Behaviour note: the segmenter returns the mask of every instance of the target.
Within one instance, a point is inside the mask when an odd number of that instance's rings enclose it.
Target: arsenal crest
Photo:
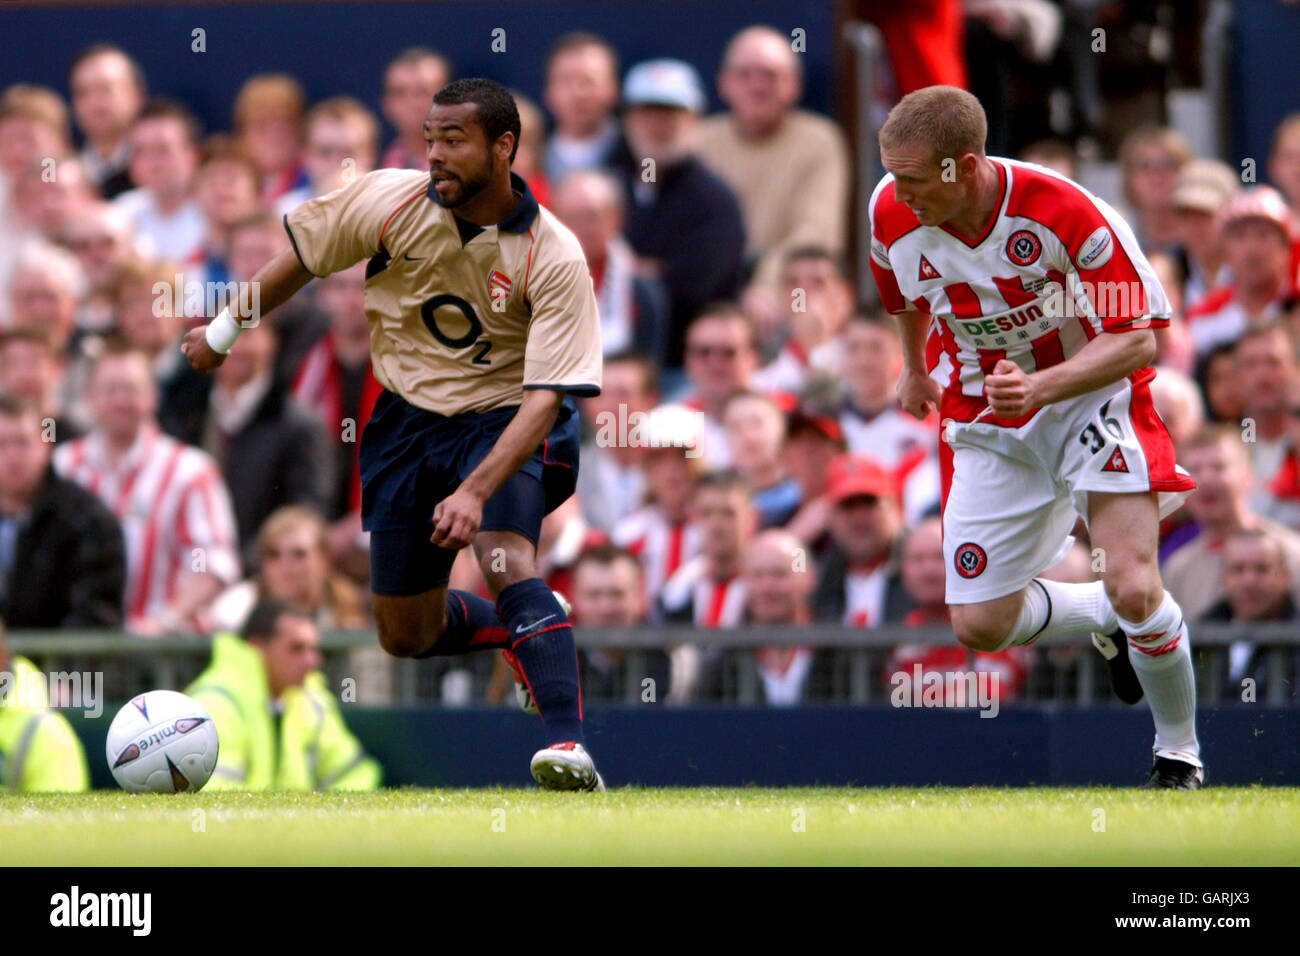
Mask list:
[[[490,298],[495,301],[500,299],[504,299],[509,296],[512,286],[511,280],[503,273],[497,270],[493,270],[488,277],[488,289]]]

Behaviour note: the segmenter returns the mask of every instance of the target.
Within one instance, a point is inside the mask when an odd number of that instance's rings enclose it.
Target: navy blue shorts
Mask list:
[[[383,595],[412,595],[446,585],[457,551],[430,543],[434,506],[450,495],[486,456],[517,411],[517,406],[448,417],[415,407],[386,389],[377,401],[362,436],[359,452],[363,526],[370,534],[371,591]],[[536,544],[542,519],[573,494],[577,479],[579,439],[577,410],[570,398],[565,397],[554,426],[532,457],[485,502],[480,531],[514,531]]]

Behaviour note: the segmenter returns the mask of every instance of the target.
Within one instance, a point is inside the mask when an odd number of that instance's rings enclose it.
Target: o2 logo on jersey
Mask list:
[[[1013,263],[1020,266],[1028,266],[1038,259],[1042,250],[1041,240],[1032,232],[1028,230],[1018,230],[1009,237],[1006,246],[1006,254]]]
[[[987,557],[985,551],[975,543],[968,542],[962,544],[956,549],[954,557],[954,566],[958,574],[964,578],[969,579],[979,576],[985,569],[987,565]]]
[[[421,307],[421,317],[425,326],[438,341],[448,348],[457,350],[477,345],[481,349],[471,360],[472,364],[481,365],[489,365],[488,354],[491,348],[490,340],[480,338],[483,331],[482,323],[475,313],[472,305],[462,298],[449,294],[440,294],[432,297],[424,302]],[[449,307],[459,312],[467,324],[467,330],[463,335],[452,337],[440,327],[437,314],[439,308]]]

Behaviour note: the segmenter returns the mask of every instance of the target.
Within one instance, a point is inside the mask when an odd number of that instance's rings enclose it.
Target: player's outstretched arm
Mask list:
[[[292,248],[286,248],[257,271],[250,281],[257,284],[261,315],[254,317],[255,322],[285,302],[312,279],[313,275],[304,268]],[[223,352],[213,347],[213,340],[209,335],[209,327],[218,322],[223,327],[213,332],[237,337],[240,325],[223,312],[223,316],[186,334],[181,347],[183,353],[197,371],[207,375],[221,365],[230,346]]]
[[[1128,331],[1099,334],[1068,360],[1029,375],[1008,359],[1000,360],[985,380],[985,392],[994,414],[1000,417],[1018,417],[1032,409],[1087,393],[1116,382],[1153,361],[1156,354],[1155,334],[1151,329],[1136,329]]]
[[[480,524],[483,505],[532,455],[552,428],[566,392],[549,389],[532,389],[524,392],[524,398],[516,414],[501,434],[489,453],[452,494],[438,504],[433,514],[434,530],[430,540],[436,545],[452,549],[463,548],[470,543]]]

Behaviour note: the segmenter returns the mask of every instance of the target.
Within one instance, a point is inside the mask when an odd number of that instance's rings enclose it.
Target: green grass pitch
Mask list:
[[[1300,788],[1222,788],[1190,793],[1160,793],[1108,788],[1014,789],[976,788],[619,789],[605,794],[570,794],[511,789],[457,790],[401,789],[369,794],[204,794],[141,796],[106,791],[74,796],[0,795],[0,846],[7,863],[22,865],[210,865],[653,864],[1116,865],[1293,864],[1300,859]]]

